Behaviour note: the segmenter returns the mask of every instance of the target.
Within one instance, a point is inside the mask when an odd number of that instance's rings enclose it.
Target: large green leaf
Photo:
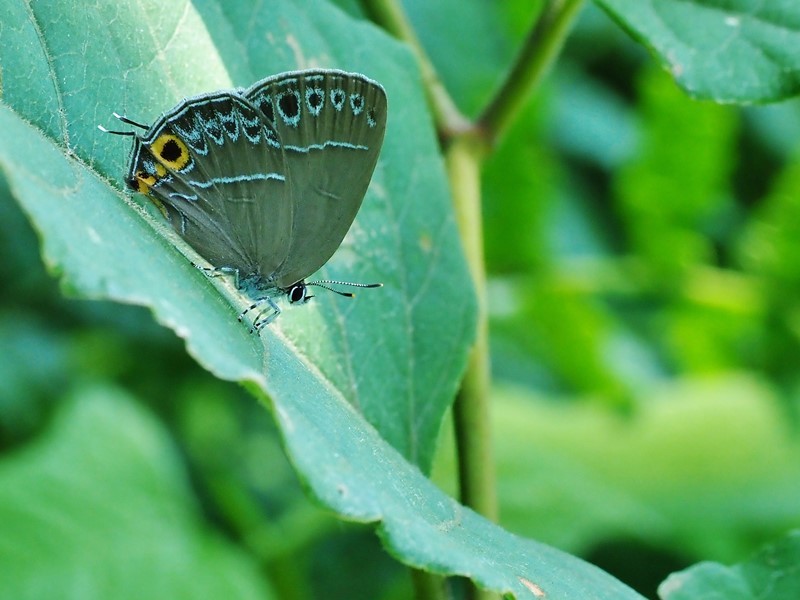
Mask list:
[[[379,521],[384,544],[402,561],[440,573],[465,575],[489,588],[528,597],[538,586],[553,597],[636,598],[636,594],[598,569],[551,548],[510,535],[442,494],[408,459],[425,469],[429,465],[441,418],[454,393],[474,331],[475,301],[460,249],[437,148],[410,54],[372,27],[350,19],[320,1],[300,0],[264,6],[259,2],[172,3],[167,11],[157,2],[100,2],[88,12],[54,2],[6,2],[0,9],[0,66],[3,70],[3,103],[0,108],[0,171],[42,238],[44,261],[63,276],[64,285],[82,295],[143,304],[186,341],[188,351],[217,377],[244,382],[270,405],[279,424],[289,456],[310,493],[339,514],[359,521]],[[350,301],[329,295],[302,309],[288,310],[258,338],[236,322],[235,315],[247,303],[224,277],[209,280],[188,263],[194,253],[163,225],[154,209],[121,191],[118,181],[125,168],[126,139],[102,135],[94,128],[115,110],[148,122],[183,96],[230,85],[244,85],[273,72],[315,64],[361,71],[385,83],[391,108],[385,146],[370,190],[349,238],[325,270],[330,277],[359,281],[383,280],[387,287]]]
[[[794,0],[771,0],[767,3],[747,0],[594,0],[635,37],[655,52],[663,65],[686,91],[693,96],[727,102],[766,102],[784,99],[800,93],[800,5]]]

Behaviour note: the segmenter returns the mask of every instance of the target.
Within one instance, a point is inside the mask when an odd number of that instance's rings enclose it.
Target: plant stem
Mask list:
[[[476,343],[471,351],[467,368],[454,408],[454,422],[459,461],[459,480],[461,501],[489,519],[496,522],[498,513],[495,485],[495,472],[492,448],[491,423],[488,404],[490,380],[488,332],[486,301],[486,275],[483,248],[483,232],[482,228],[480,166],[485,147],[483,141],[477,135],[461,135],[453,140],[445,154],[457,219],[466,257],[475,286],[479,305]]]
[[[584,3],[584,0],[548,0],[543,8],[537,23],[526,38],[513,66],[494,98],[486,107],[478,119],[478,125],[490,147],[504,133],[548,71],[563,46],[565,38]]]
[[[411,572],[411,577],[414,590],[414,597],[418,599],[433,600],[443,600],[446,598],[445,589],[445,579],[441,576],[414,568]]]
[[[415,55],[422,77],[428,102],[440,133],[446,138],[471,129],[472,125],[460,112],[448,94],[410,24],[400,3],[396,0],[363,0],[362,6],[374,22],[380,25],[388,32],[397,38],[407,43]]]

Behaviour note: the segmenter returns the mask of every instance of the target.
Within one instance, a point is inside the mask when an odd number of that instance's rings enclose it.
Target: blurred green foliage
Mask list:
[[[693,101],[598,9],[587,6],[554,72],[492,156],[484,175],[485,245],[489,273],[498,466],[504,527],[592,559],[650,597],[669,571],[702,560],[738,561],[800,522],[800,443],[796,427],[800,377],[800,103],[793,101],[767,107],[744,108]],[[405,598],[411,594],[407,573],[385,554],[369,528],[340,523],[309,502],[297,483],[265,413],[241,388],[216,381],[192,362],[175,336],[153,324],[149,313],[139,308],[66,299],[40,263],[36,236],[0,180],[0,413],[1,477],[34,459],[24,454],[61,435],[65,417],[89,402],[121,432],[141,428],[143,460],[132,470],[156,504],[166,498],[177,505],[183,527],[158,532],[174,541],[184,535],[235,562],[243,581],[264,593],[258,574],[283,598]],[[452,28],[455,2],[432,3],[406,2],[413,23],[459,105],[474,116],[500,79],[534,15],[526,3],[469,3],[468,17]],[[435,474],[442,485],[452,487],[453,467],[446,430]],[[71,465],[88,481],[114,467],[87,460]],[[149,460],[156,472],[165,465],[187,479],[173,488],[144,467]],[[120,447],[111,437],[88,455],[114,457]],[[197,550],[195,570],[214,558]],[[57,516],[58,498],[40,508]]]

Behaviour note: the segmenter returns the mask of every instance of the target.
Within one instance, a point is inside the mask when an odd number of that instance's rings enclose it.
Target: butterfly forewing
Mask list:
[[[282,148],[292,208],[291,232],[288,250],[274,273],[275,284],[284,288],[309,276],[327,262],[338,247],[351,225],[362,202],[378,158],[386,126],[387,102],[383,87],[361,75],[327,70],[286,73],[257,82],[244,95],[273,124]]]
[[[292,201],[286,178],[287,170],[283,151],[271,123],[248,101],[234,92],[218,92],[185,100],[158,120],[134,146],[129,177],[132,186],[150,195],[160,205],[177,232],[214,266],[238,269],[242,278],[256,273],[268,281],[290,252]]]

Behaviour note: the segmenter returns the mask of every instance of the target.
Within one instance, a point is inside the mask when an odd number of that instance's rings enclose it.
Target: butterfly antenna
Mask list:
[[[148,126],[144,125],[125,116],[114,112],[113,116],[123,123],[142,129],[147,130]],[[124,136],[134,136],[137,134],[132,131],[124,131],[110,130],[99,124],[97,128],[106,133]]]
[[[149,128],[147,125],[142,124],[127,117],[114,112],[113,116],[123,123],[146,130]]]
[[[137,134],[132,131],[124,131],[110,130],[101,125],[97,125],[99,130],[105,133],[122,136],[128,136],[133,137]]]
[[[321,281],[310,282],[305,285],[308,286],[315,286],[320,287],[342,296],[351,298],[355,297],[355,294],[350,292],[344,292],[329,286],[332,285],[341,285],[362,288],[375,288],[382,287],[383,283],[372,283],[368,284],[328,280],[319,280]]]

